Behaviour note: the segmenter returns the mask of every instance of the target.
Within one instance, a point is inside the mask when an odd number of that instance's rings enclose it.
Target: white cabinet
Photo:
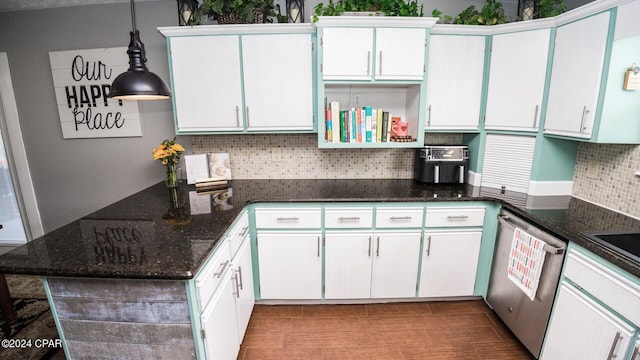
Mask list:
[[[310,34],[274,34],[272,35],[247,35],[242,37],[242,49],[246,122],[247,130],[313,130],[313,97],[312,64],[313,44]]]
[[[259,231],[257,235],[257,240],[260,286],[260,295],[262,299],[321,299],[322,276],[321,231]]]
[[[421,235],[420,231],[401,231],[351,232],[327,231],[325,237],[325,299],[404,298],[410,298],[415,297],[418,269]]]
[[[446,35],[432,34],[429,41],[429,54],[427,78],[426,109],[426,130],[435,130],[478,129],[479,124],[483,82],[485,43],[485,36]]]
[[[243,104],[239,36],[235,35],[219,36],[171,37],[168,41],[170,54],[171,76],[173,90],[174,108],[174,115],[176,119],[176,131],[180,133],[206,131],[234,131],[243,129]]]
[[[563,135],[582,138],[591,138],[599,97],[609,30],[610,12],[606,11],[593,16],[558,27],[556,33],[554,55],[545,124],[545,133]]]
[[[371,298],[403,298],[414,297],[416,292],[421,236],[421,231],[409,231],[402,231],[375,232],[372,247],[373,266],[371,284]]]
[[[321,66],[323,80],[369,80],[373,79],[396,80],[421,80],[424,76],[424,64],[426,40],[426,28],[412,28],[332,27],[324,27],[322,33],[321,43],[323,51]]]
[[[371,283],[373,240],[373,235],[372,231],[364,232],[327,231],[325,235],[325,299],[360,299],[371,298]]]
[[[497,129],[531,131],[536,131],[540,123],[541,110],[545,85],[549,47],[550,29],[539,29],[498,35],[494,35],[492,39],[490,70],[485,121],[485,129]]]
[[[563,281],[560,285],[549,327],[546,335],[541,360],[568,359],[601,359],[624,358],[631,339],[634,333],[633,328],[614,314],[586,296],[568,282]]]
[[[311,132],[314,128],[314,94],[313,73],[314,41],[312,24],[298,24],[287,26],[273,24],[267,28],[247,26],[223,27],[200,27],[160,28],[161,33],[168,38],[169,62],[174,102],[174,113],[177,133],[188,134],[226,132],[275,131],[290,132]]]
[[[240,348],[240,339],[238,336],[238,326],[235,305],[234,285],[232,281],[233,271],[227,270],[224,274],[222,282],[205,310],[201,316],[201,322],[203,333],[206,358],[212,360],[231,360],[236,359]]]
[[[474,289],[481,242],[482,235],[481,231],[457,231],[453,232],[435,231],[424,231],[424,243],[420,276],[419,297],[438,297],[461,296],[470,296],[474,294]]]
[[[236,298],[235,301],[237,317],[239,339],[243,338],[247,328],[255,304],[253,274],[251,250],[251,246],[249,236],[247,236],[235,257],[233,262],[235,293]]]

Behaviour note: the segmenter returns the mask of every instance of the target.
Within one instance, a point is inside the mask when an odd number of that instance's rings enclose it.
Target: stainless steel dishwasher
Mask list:
[[[535,357],[539,357],[545,333],[558,284],[566,247],[566,243],[532,225],[508,211],[502,210],[498,217],[498,231],[487,297],[486,301],[513,333]],[[507,269],[514,232],[516,227],[545,242],[545,257],[537,291],[533,301],[507,277]]]

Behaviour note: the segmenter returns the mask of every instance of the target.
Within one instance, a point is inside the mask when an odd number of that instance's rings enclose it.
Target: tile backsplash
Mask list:
[[[318,149],[317,134],[251,134],[249,135],[214,135],[192,136],[192,149],[194,153],[221,152],[229,152],[233,177],[237,179],[312,179],[361,178],[384,179],[413,178],[414,149],[399,148],[369,149],[358,148],[348,149]],[[428,134],[424,143],[433,144],[461,144],[462,138],[460,134]]]
[[[634,145],[604,144],[580,143],[579,146],[574,174],[573,195],[634,217],[640,218],[640,177],[634,174],[640,170],[640,146]]]

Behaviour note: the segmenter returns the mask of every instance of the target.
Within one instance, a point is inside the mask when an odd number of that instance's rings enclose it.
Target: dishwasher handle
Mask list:
[[[565,251],[565,247],[558,247],[551,245],[546,241],[543,239],[539,239],[545,242],[544,248],[545,252],[546,252],[552,255],[563,255]],[[498,219],[501,223],[515,228],[515,227],[519,225],[515,223],[511,221],[510,222],[511,216],[505,215],[500,215],[499,214]]]

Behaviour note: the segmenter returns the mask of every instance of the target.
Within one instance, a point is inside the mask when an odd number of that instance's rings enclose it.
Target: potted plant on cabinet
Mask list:
[[[270,16],[275,16],[275,8],[273,0],[204,0],[200,7],[201,14],[213,20],[217,20],[219,24],[245,24],[271,22]]]
[[[313,19],[314,23],[318,20],[318,16],[338,16],[347,13],[364,13],[364,15],[406,16],[415,17],[423,17],[423,5],[418,5],[418,0],[338,0],[334,2],[334,0],[329,0],[328,4],[319,3],[315,6]]]

